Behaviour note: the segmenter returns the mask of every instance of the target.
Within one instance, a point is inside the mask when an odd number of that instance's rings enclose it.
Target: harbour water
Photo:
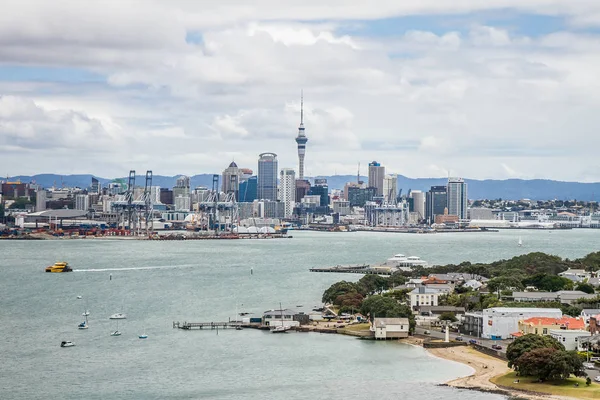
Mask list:
[[[330,284],[341,279],[356,280],[361,276],[311,273],[308,268],[347,264],[380,262],[396,253],[419,256],[433,264],[490,261],[538,250],[574,259],[600,248],[600,230],[571,230],[567,231],[516,231],[423,235],[379,233],[338,233],[294,232],[292,240],[186,241],[163,242],[91,240],[27,241],[0,241],[2,260],[0,290],[0,351],[4,371],[0,375],[1,399],[250,399],[267,397],[277,399],[360,399],[373,396],[384,399],[447,399],[498,399],[502,397],[452,389],[435,385],[470,372],[470,367],[429,357],[423,349],[402,344],[364,341],[339,335],[296,333],[277,335],[255,330],[183,331],[172,329],[172,321],[222,321],[235,316],[236,310],[260,316],[262,311],[279,306],[305,311],[320,303],[321,294]],[[59,260],[67,260],[76,271],[63,274],[45,274],[42,268]],[[107,317],[122,310],[129,317],[119,323],[120,337],[109,336],[116,324]],[[89,330],[76,329],[85,308],[90,309]],[[59,348],[60,340],[73,340],[75,348]],[[145,341],[137,338],[142,332],[150,336]],[[524,247],[516,246],[521,235]]]

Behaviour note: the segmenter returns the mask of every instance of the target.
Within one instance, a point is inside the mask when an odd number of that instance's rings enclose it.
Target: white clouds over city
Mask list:
[[[595,1],[507,0],[426,1],[305,1],[294,5],[268,0],[250,2],[232,1],[49,1],[7,1],[0,16],[0,174],[89,173],[107,177],[124,175],[130,169],[150,169],[161,175],[221,172],[234,157],[238,165],[255,169],[259,152],[277,152],[281,168],[297,166],[295,141],[299,119],[301,88],[305,94],[305,122],[307,137],[306,174],[356,174],[356,164],[378,159],[390,171],[413,177],[442,176],[447,171],[470,178],[547,178],[565,180],[600,181],[596,150],[600,145],[598,104],[600,100],[600,3]]]

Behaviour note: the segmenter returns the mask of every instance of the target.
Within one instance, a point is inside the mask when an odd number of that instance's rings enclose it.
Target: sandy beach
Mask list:
[[[491,378],[508,373],[510,370],[507,366],[506,362],[488,355],[484,354],[466,346],[435,349],[427,349],[429,353],[437,357],[465,364],[473,368],[475,372],[468,376],[459,378],[445,383],[452,387],[490,391],[503,391],[507,395],[525,399],[538,400],[546,400],[550,399],[559,400],[573,400],[573,398],[564,397],[549,395],[540,395],[514,390],[508,390],[501,388],[490,382]]]

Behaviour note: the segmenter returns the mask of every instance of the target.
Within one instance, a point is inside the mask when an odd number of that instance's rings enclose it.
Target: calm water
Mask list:
[[[256,313],[280,306],[307,311],[319,302],[323,290],[339,279],[359,279],[356,275],[309,273],[309,267],[349,263],[382,261],[396,253],[419,256],[434,264],[465,261],[490,261],[532,251],[543,251],[574,259],[600,248],[600,231],[580,230],[559,232],[502,232],[498,233],[417,235],[374,233],[321,233],[295,232],[292,240],[155,242],[80,240],[18,242],[0,241],[2,259],[0,293],[0,349],[2,356],[0,398],[55,399],[246,399],[268,397],[275,399],[363,399],[367,395],[385,399],[404,398],[409,391],[414,399],[500,399],[496,396],[439,387],[434,384],[469,373],[469,367],[429,357],[422,349],[395,343],[375,343],[342,336],[294,333],[279,336],[256,330],[200,331],[187,332],[171,329],[172,321],[218,321],[234,317],[236,310]],[[65,259],[77,270],[68,274],[44,274],[44,266]],[[116,324],[107,317],[123,310],[129,317],[120,323],[121,337],[108,336]],[[76,328],[86,307],[90,309],[90,329],[82,332]],[[59,348],[60,340],[73,340],[77,347]],[[136,337],[144,332],[150,336],[146,341]],[[522,236],[524,247],[517,247],[518,236]]]

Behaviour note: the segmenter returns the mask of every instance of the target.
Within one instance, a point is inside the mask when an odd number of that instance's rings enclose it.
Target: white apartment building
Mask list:
[[[296,186],[295,171],[290,168],[283,168],[280,172],[280,182],[279,199],[284,205],[284,217],[289,218],[293,215],[293,211],[296,201],[295,197],[296,193]]]
[[[437,289],[429,288],[425,286],[421,286],[416,288],[410,292],[410,305],[413,310],[420,306],[438,306],[438,302],[439,296],[443,294],[443,292]]]
[[[534,317],[562,318],[562,312],[560,309],[546,308],[519,308],[497,307],[483,310],[482,333],[482,338],[493,339],[506,339],[510,338],[512,333],[519,331],[518,326],[518,321]]]
[[[75,200],[76,200],[75,205],[75,209],[78,210],[87,211],[89,208],[89,196],[84,194],[77,194]]]

